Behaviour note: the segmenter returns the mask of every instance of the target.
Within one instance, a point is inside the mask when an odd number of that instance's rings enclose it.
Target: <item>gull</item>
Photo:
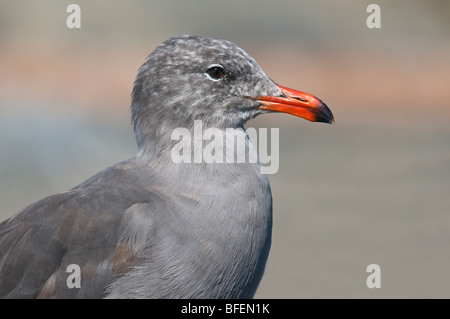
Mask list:
[[[310,121],[330,123],[334,121],[332,113],[322,101],[311,95],[279,85],[269,78],[254,59],[238,46],[228,41],[199,36],[185,35],[169,39],[157,46],[139,69],[132,93],[131,116],[138,148],[136,157],[112,165],[67,191],[37,201],[0,224],[0,296],[4,298],[252,298],[263,275],[271,244],[272,228],[272,197],[268,177],[260,172],[261,162],[208,163],[204,161],[188,163],[173,161],[173,149],[177,142],[171,134],[179,127],[193,133],[195,121],[201,121],[204,128],[214,128],[219,131],[234,130],[237,136],[242,136],[250,152],[257,152],[243,127],[247,121],[261,114],[279,112],[295,115]]]

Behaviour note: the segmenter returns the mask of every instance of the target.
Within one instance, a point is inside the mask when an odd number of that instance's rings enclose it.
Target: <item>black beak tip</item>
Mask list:
[[[322,122],[330,124],[333,124],[334,122],[334,117],[331,111],[325,103],[321,102],[321,103],[318,109],[319,111],[316,115],[316,119],[314,119],[318,122]]]

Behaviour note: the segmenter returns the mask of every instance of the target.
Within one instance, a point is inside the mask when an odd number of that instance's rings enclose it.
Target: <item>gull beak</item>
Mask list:
[[[325,103],[313,95],[278,85],[284,95],[278,96],[263,96],[251,98],[258,101],[262,104],[258,109],[268,110],[274,112],[281,112],[297,116],[313,122],[323,122],[332,124],[335,121],[332,113]]]

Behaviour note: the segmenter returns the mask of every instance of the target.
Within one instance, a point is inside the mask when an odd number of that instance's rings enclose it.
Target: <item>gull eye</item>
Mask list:
[[[212,65],[207,69],[206,73],[212,80],[217,81],[224,77],[225,77],[225,72],[224,68],[221,65],[215,64],[213,65]]]

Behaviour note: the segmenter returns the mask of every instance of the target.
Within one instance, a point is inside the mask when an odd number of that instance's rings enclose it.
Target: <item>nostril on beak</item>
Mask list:
[[[309,101],[308,100],[303,98],[297,97],[294,98],[300,101],[305,102],[305,103]]]

